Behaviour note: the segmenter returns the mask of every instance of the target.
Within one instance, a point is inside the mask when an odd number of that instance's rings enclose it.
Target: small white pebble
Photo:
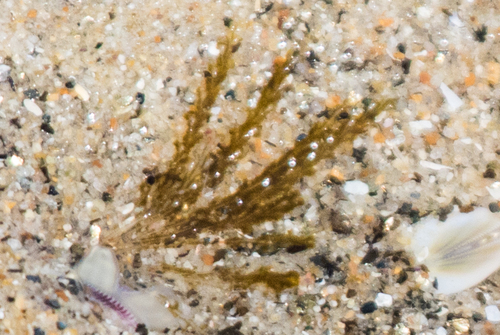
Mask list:
[[[162,79],[158,79],[155,84],[155,87],[157,91],[158,91],[164,88],[165,86]]]
[[[145,86],[145,82],[143,78],[140,78],[136,83],[136,88],[139,90],[143,90]]]
[[[376,297],[375,302],[376,303],[378,307],[388,307],[392,306],[393,300],[392,296],[388,294],[380,293],[378,293]]]
[[[420,6],[422,7],[418,7],[416,11],[418,19],[421,20],[429,20],[432,14],[432,9],[429,8],[425,6]]]
[[[273,231],[274,229],[273,223],[268,221],[268,223],[267,221],[264,225],[266,230],[269,231]]]
[[[81,312],[82,316],[87,317],[89,314],[90,316],[91,308],[90,303],[84,303],[81,308]]]
[[[462,106],[463,102],[457,94],[449,88],[446,84],[442,83],[441,82],[440,87],[439,87],[448,104],[453,111]]]
[[[35,212],[34,214],[33,210],[29,209],[24,213],[24,216],[26,221],[30,221],[34,219],[35,217]]]
[[[489,187],[487,186],[486,188],[492,197],[496,200],[500,200],[500,182],[493,182]]]
[[[410,121],[409,124],[412,135],[419,135],[422,131],[427,130],[429,130],[433,128],[433,124],[428,120],[418,120],[416,121]]]
[[[117,209],[122,215],[126,215],[132,212],[135,206],[134,203],[128,203],[128,204],[118,207]]]
[[[36,116],[41,116],[43,115],[43,111],[42,110],[33,100],[29,99],[24,99],[23,102],[23,104],[25,108]]]
[[[490,305],[486,307],[485,308],[486,319],[491,322],[500,322],[500,311],[496,305]]]
[[[319,313],[321,311],[321,307],[317,305],[316,304],[313,308],[313,310],[315,313]]]
[[[3,320],[5,317],[4,310],[2,309],[0,309],[0,320]]]
[[[328,294],[330,295],[335,293],[337,289],[336,286],[332,285],[330,285],[326,287],[327,291]]]
[[[443,165],[427,161],[425,161],[421,160],[420,163],[421,166],[425,168],[430,168],[428,169],[437,170],[448,169],[452,170],[452,168],[448,166]]]
[[[211,41],[208,45],[208,50],[207,48],[208,53],[212,56],[218,56],[220,52],[220,51],[217,47],[217,42],[213,41]]]
[[[8,66],[4,64],[0,64],[0,82],[6,81],[8,78],[10,74],[11,68]]]
[[[447,335],[447,332],[445,328],[443,327],[438,327],[440,328],[436,329],[436,335]]]
[[[347,181],[344,186],[345,193],[346,192],[351,194],[360,195],[364,195],[368,193],[369,192],[369,188],[367,184],[361,181],[355,180],[351,181]]]
[[[33,142],[32,145],[32,150],[34,153],[38,153],[42,151],[42,147],[40,143],[38,142]]]
[[[251,324],[255,324],[259,323],[259,318],[256,316],[251,316],[249,319],[249,321]]]
[[[22,244],[21,243],[18,239],[12,238],[11,238],[7,240],[7,244],[11,247],[12,250],[18,250],[22,248]]]
[[[82,85],[78,84],[76,84],[74,88],[74,89],[78,96],[82,101],[88,101],[90,97],[89,93],[88,92]]]
[[[185,263],[184,261],[183,268],[187,269],[192,270],[194,269],[193,265],[188,261],[186,261]]]
[[[72,228],[71,224],[67,223],[63,225],[63,229],[65,232],[69,232],[73,229]]]

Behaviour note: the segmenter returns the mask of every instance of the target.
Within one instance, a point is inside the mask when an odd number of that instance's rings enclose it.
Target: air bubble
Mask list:
[[[296,159],[294,158],[292,158],[288,160],[288,163],[289,167],[293,167],[292,168],[296,166]]]
[[[262,181],[261,185],[264,187],[268,187],[270,184],[270,178],[266,178]]]
[[[197,184],[193,184],[189,187],[193,190],[196,190],[197,188]]]
[[[239,206],[243,205],[243,200],[241,199],[237,199],[237,205]]]
[[[307,158],[309,161],[313,161],[316,157],[316,153],[314,152],[312,152],[308,154]]]
[[[310,146],[312,150],[316,150],[318,147],[319,146],[317,142],[312,142],[310,145]]]
[[[330,137],[327,137],[326,141],[328,144],[332,144],[334,141],[334,137],[332,136],[328,136]]]

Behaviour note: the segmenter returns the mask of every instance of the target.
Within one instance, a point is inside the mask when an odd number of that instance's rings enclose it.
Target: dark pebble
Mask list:
[[[417,199],[419,199],[421,195],[420,193],[416,192],[412,192],[410,195],[410,197]]]
[[[34,335],[45,335],[45,331],[44,331],[41,329],[37,327],[34,330]]]
[[[492,179],[496,178],[496,174],[494,170],[495,169],[489,168],[488,167],[484,173],[483,172],[483,177],[486,178]]]
[[[216,262],[220,260],[225,258],[225,257],[228,252],[228,250],[224,249],[220,249],[216,251],[214,257],[214,262]]]
[[[42,119],[43,123],[47,123],[47,124],[51,123],[51,115],[47,114],[43,114],[42,117]]]
[[[98,49],[102,47],[103,43],[104,42],[98,42],[95,47],[95,49]]]
[[[233,21],[233,19],[228,17],[224,17],[223,20],[225,26],[229,28],[231,25]]]
[[[105,202],[109,202],[112,201],[112,197],[110,193],[106,192],[103,192],[102,196],[102,200]]]
[[[483,43],[486,41],[486,37],[488,30],[488,28],[483,24],[479,29],[475,30],[473,30],[475,35],[475,40],[481,43]]]
[[[54,196],[58,195],[59,194],[53,185],[50,185],[49,188],[49,190],[47,194]]]
[[[243,335],[243,333],[238,330],[242,327],[242,322],[240,321],[234,324],[234,325],[223,329],[217,332],[217,335]]]
[[[199,305],[199,300],[197,299],[195,299],[189,303],[190,308],[191,307],[195,307]]]
[[[476,322],[480,322],[484,320],[483,314],[482,316],[480,313],[474,312],[472,316],[473,320]]]
[[[186,296],[187,294],[187,298],[191,298],[193,296],[197,294],[197,291],[193,289],[191,289],[187,292]]]
[[[135,253],[133,261],[132,266],[135,270],[136,269],[140,268],[142,265],[142,261],[141,257],[139,253]]]
[[[500,207],[497,202],[493,202],[488,205],[491,212],[493,213],[500,212]]]
[[[361,264],[368,264],[372,263],[378,258],[379,254],[379,252],[377,248],[373,248],[369,249],[365,256],[363,258],[361,262]]]
[[[396,212],[397,214],[406,215],[410,214],[411,211],[413,206],[412,203],[404,202],[401,206]]]
[[[409,74],[410,72],[411,60],[407,58],[405,58],[402,62],[401,64],[403,71],[404,74]]]
[[[73,80],[69,80],[71,81],[66,82],[65,85],[66,88],[70,89],[74,88],[76,84],[75,83]]]
[[[72,294],[74,295],[78,295],[79,291],[79,286],[77,282],[73,279],[69,279],[69,284],[67,286],[68,291]]]
[[[224,98],[227,100],[235,100],[235,91],[231,89],[232,90],[229,90],[225,93]]]
[[[140,104],[142,105],[145,101],[145,95],[143,93],[139,92],[136,95],[136,101]]]
[[[307,136],[307,134],[303,133],[301,133],[301,135],[300,133],[296,139],[296,141],[300,142],[300,141],[304,140]]]
[[[135,332],[139,334],[140,335],[148,335],[148,330],[145,325],[146,324],[139,323],[141,324],[138,324],[135,330]]]
[[[404,54],[406,52],[406,48],[404,44],[400,43],[397,46],[398,51]]]
[[[60,304],[57,299],[46,299],[44,302],[46,305],[54,309],[59,309],[61,307]]]
[[[47,123],[42,123],[40,129],[45,132],[49,134],[54,134],[55,132],[55,131],[51,125]]]
[[[360,309],[363,314],[367,314],[372,313],[376,310],[377,310],[377,306],[375,302],[371,301],[363,304]]]
[[[362,163],[366,154],[367,150],[367,148],[363,147],[359,148],[353,148],[353,150],[352,157],[356,159],[356,162],[361,163]]]
[[[62,330],[66,328],[67,326],[64,322],[58,321],[56,324],[56,325],[58,329],[58,330]]]
[[[24,96],[29,99],[36,99],[40,96],[39,92],[35,89],[28,89],[23,92]]]
[[[41,283],[41,278],[37,275],[26,275],[26,279],[35,283]]]
[[[400,284],[404,283],[408,278],[408,273],[407,275],[406,271],[402,271],[397,279],[396,283]]]
[[[323,269],[323,273],[328,276],[331,277],[335,271],[340,271],[340,270],[335,262],[329,260],[326,256],[327,255],[321,254],[323,255],[316,255],[310,258],[310,261],[314,263],[317,266]]]
[[[228,311],[232,309],[234,305],[235,304],[231,301],[229,301],[225,303],[224,304],[223,306],[224,310]]]
[[[239,306],[241,307],[237,307],[236,311],[236,315],[238,316],[242,316],[246,315],[249,311],[249,309],[248,308],[244,306]]]
[[[356,290],[352,289],[348,289],[347,294],[346,292],[346,297],[349,298],[355,297],[357,294]]]
[[[156,179],[157,178],[153,175],[149,175],[148,177],[147,175],[146,181],[149,185],[153,185],[155,183]]]

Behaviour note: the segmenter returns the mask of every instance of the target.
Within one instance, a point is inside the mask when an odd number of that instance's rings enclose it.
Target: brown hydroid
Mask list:
[[[238,48],[240,42],[232,35],[220,41],[221,52],[216,60],[208,65],[203,82],[197,92],[196,100],[184,117],[187,123],[187,130],[183,137],[175,143],[176,152],[167,169],[145,180],[140,187],[140,196],[136,203],[138,210],[135,223],[125,230],[112,234],[103,233],[103,242],[119,249],[132,246],[137,250],[162,247],[171,243],[195,237],[200,231],[220,232],[230,228],[251,234],[254,225],[269,221],[278,220],[304,202],[296,185],[304,177],[314,175],[316,164],[325,159],[333,159],[341,146],[350,146],[355,138],[366,130],[380,112],[391,107],[392,101],[388,100],[377,102],[367,99],[357,103],[345,103],[323,113],[324,118],[312,125],[306,137],[295,142],[294,146],[264,168],[257,177],[243,181],[235,192],[214,198],[205,206],[195,205],[204,190],[218,188],[228,172],[234,171],[237,162],[249,152],[249,139],[258,136],[267,116],[274,111],[286,88],[284,81],[293,71],[294,63],[301,60],[298,52],[288,52],[286,57],[277,57],[274,62],[272,76],[262,89],[260,97],[255,107],[246,109],[246,121],[229,130],[228,140],[208,150],[208,154],[200,158],[194,157],[195,148],[202,145],[203,133],[207,126],[211,108],[214,104],[221,88],[222,83],[233,66],[232,55]],[[257,240],[257,245],[270,252],[269,245],[273,240],[284,248],[294,247],[295,242],[285,243],[287,234],[265,240]],[[309,248],[314,245],[312,236],[297,238],[295,248]]]

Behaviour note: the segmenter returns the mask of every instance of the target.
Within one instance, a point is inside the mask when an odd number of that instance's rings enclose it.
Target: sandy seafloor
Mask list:
[[[303,55],[309,52],[309,61],[301,60],[287,82],[291,87],[265,124],[261,137],[276,145],[264,147],[253,157],[264,165],[276,157],[315,121],[322,110],[340,100],[364,98],[376,91],[378,97],[397,98],[397,110],[381,114],[373,128],[355,141],[354,148],[318,165],[316,175],[301,182],[300,186],[307,203],[279,222],[269,222],[255,230],[315,234],[316,248],[293,254],[282,251],[270,256],[230,251],[219,265],[248,271],[267,264],[277,271],[297,270],[301,275],[300,286],[277,295],[258,285],[242,293],[223,281],[202,282],[193,287],[179,275],[157,274],[153,280],[147,271],[136,271],[129,286],[170,286],[185,305],[182,317],[192,324],[188,329],[170,330],[169,334],[498,334],[497,315],[486,314],[485,309],[500,303],[497,273],[478,286],[450,296],[436,294],[430,277],[402,253],[405,240],[398,237],[418,217],[446,212],[454,204],[499,210],[498,201],[486,189],[498,179],[498,134],[500,86],[500,10],[496,1],[345,1],[327,0],[139,1],[25,1],[2,0],[0,14],[0,333],[7,334],[133,334],[113,312],[71,289],[71,245],[90,246],[89,226],[92,222],[110,230],[127,218],[127,205],[136,199],[145,168],[167,165],[174,152],[173,141],[185,131],[182,115],[190,106],[207,64],[218,53],[216,42],[227,31],[223,18],[231,18],[242,45],[234,57],[236,65],[225,81],[208,126],[220,134],[242,119],[241,106],[254,104],[260,88],[268,79],[273,59],[298,44]],[[201,246],[189,249],[141,252],[142,269],[161,261],[208,273],[214,268],[200,261],[200,253],[214,254],[220,245]],[[350,227],[331,227],[332,209],[341,214]],[[460,99],[452,103],[444,99],[441,82],[451,89]],[[336,181],[357,180],[354,189],[326,182],[332,175]],[[233,178],[255,175],[254,167],[245,164]],[[145,94],[140,117],[134,118],[137,93]],[[383,237],[369,245],[377,226],[383,227]],[[121,265],[131,268],[132,254],[123,256]],[[237,101],[228,101],[223,95],[232,88]]]

